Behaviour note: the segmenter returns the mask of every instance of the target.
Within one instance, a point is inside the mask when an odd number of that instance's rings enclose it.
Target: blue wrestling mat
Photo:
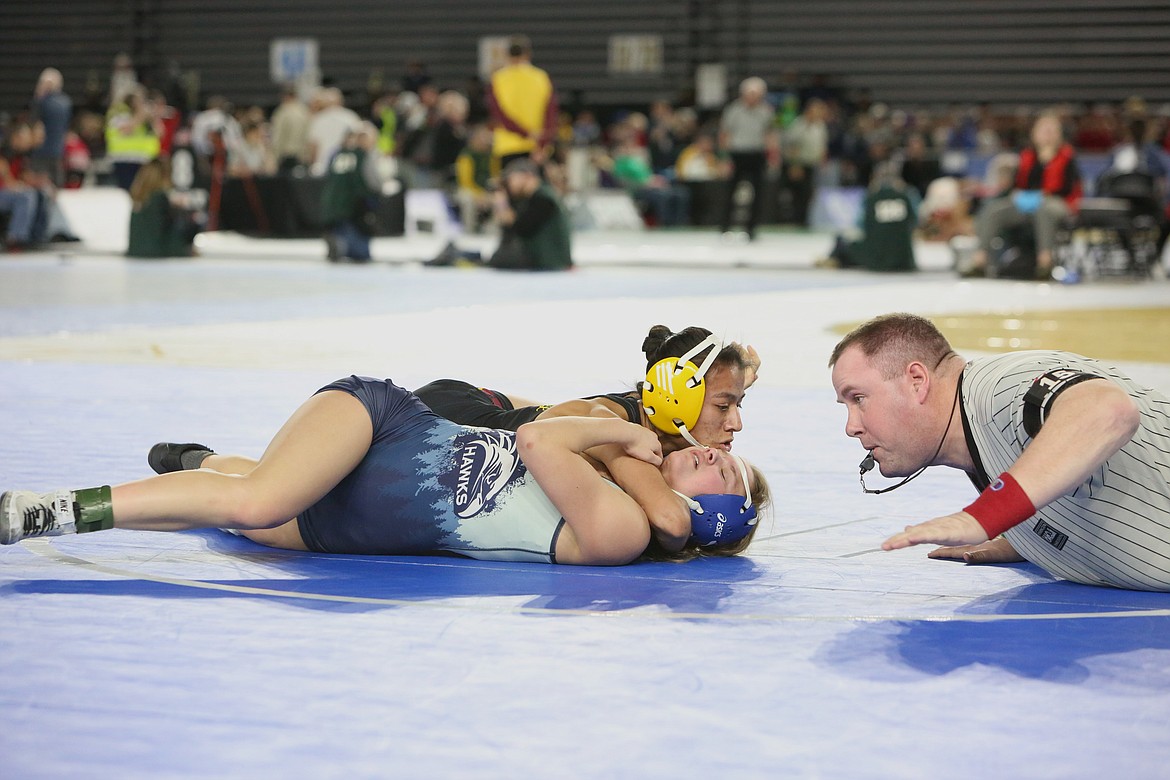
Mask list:
[[[893,278],[828,272],[695,269],[665,278],[655,269],[589,268],[569,275],[522,277],[401,267],[337,268],[310,261],[203,261],[153,264],[80,257],[68,262],[34,256],[0,266],[0,489],[78,487],[147,477],[145,453],[156,440],[204,441],[220,451],[257,455],[290,412],[318,387],[345,373],[383,374],[409,386],[452,375],[548,401],[629,387],[641,367],[637,348],[649,324],[705,324],[757,347],[765,362],[760,381],[749,393],[736,449],[766,471],[777,500],[748,553],[740,558],[602,568],[480,562],[455,558],[332,556],[273,550],[215,530],[172,534],[124,531],[27,541],[0,551],[0,778],[519,778],[800,778],[1165,777],[1170,763],[1170,596],[1059,583],[1029,564],[982,568],[926,559],[922,548],[882,554],[880,540],[906,523],[970,500],[970,487],[959,473],[927,472],[915,485],[880,498],[861,495],[856,472],[861,448],[846,438],[825,367],[834,323],[927,301],[935,312],[1015,303],[1067,307],[1120,295],[1108,289],[958,283],[935,274]],[[1167,292],[1164,281],[1122,291],[1135,306]],[[1167,388],[1166,367],[1131,366]]]

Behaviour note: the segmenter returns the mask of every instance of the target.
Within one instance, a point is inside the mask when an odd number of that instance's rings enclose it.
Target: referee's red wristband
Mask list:
[[[1005,471],[971,504],[963,510],[973,516],[985,531],[989,539],[993,539],[1000,534],[1026,520],[1036,513],[1036,508],[1015,479]]]

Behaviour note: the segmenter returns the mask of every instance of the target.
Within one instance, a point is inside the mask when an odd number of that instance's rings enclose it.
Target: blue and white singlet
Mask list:
[[[362,402],[370,413],[374,431],[370,449],[356,468],[318,502],[298,515],[298,527],[307,546],[314,551],[374,555],[453,553],[479,559],[554,562],[557,536],[565,521],[520,460],[513,432],[457,425],[434,414],[414,394],[388,381],[351,376],[321,389],[346,391]]]

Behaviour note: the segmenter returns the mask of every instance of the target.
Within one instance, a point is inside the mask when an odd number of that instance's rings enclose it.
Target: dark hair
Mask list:
[[[1135,146],[1140,146],[1144,144],[1146,139],[1147,124],[1145,120],[1141,118],[1136,118],[1129,121],[1128,130],[1132,141]]]
[[[642,344],[641,348],[647,361],[646,366],[647,371],[662,359],[673,357],[680,357],[710,336],[712,331],[696,326],[688,327],[677,333],[672,332],[669,328],[663,325],[655,325],[649,331]],[[735,344],[725,344],[715,359],[715,365],[729,365],[744,369],[746,365],[743,355]],[[700,363],[706,355],[705,351],[692,359]]]
[[[509,162],[503,169],[500,174],[501,178],[506,178],[513,174],[524,173],[536,176],[540,176],[540,168],[538,164],[529,158],[518,158]]]
[[[526,56],[531,54],[531,43],[527,36],[521,35],[513,35],[509,40],[509,46],[508,50],[509,56],[514,57]]]

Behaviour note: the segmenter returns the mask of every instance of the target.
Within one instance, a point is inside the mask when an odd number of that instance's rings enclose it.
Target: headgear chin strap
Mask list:
[[[701,413],[705,394],[704,377],[722,349],[723,343],[718,337],[711,335],[679,357],[664,358],[653,365],[647,373],[642,389],[642,401],[647,417],[654,426],[665,433],[681,436],[694,446],[704,446],[694,439],[688,429],[694,427]],[[711,348],[701,365],[697,366],[690,360],[706,348]]]
[[[732,455],[738,466],[745,489],[745,495],[731,494],[704,494],[692,498],[676,491],[687,502],[691,512],[692,532],[690,539],[700,547],[707,547],[730,544],[739,541],[749,534],[758,522],[757,512],[751,501],[751,492],[748,486],[747,470],[742,459]]]

